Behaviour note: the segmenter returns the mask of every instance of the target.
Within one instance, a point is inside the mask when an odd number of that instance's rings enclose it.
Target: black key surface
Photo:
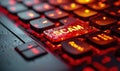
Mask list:
[[[113,45],[117,44],[117,40],[111,35],[104,33],[100,31],[98,32],[91,33],[87,35],[86,36],[86,37],[90,43],[92,43],[100,49],[104,49]]]
[[[34,5],[33,8],[34,10],[41,13],[46,11],[54,9],[54,7],[47,3],[40,3],[42,4]]]
[[[45,18],[40,18],[38,19],[37,19],[30,21],[30,25],[32,29],[38,32],[40,32],[44,30],[54,26],[54,23],[53,23],[47,19]]]
[[[58,9],[57,10],[53,10],[51,11],[45,12],[45,16],[51,19],[55,20],[63,18],[69,15],[68,13]]]
[[[85,56],[91,54],[91,46],[85,42],[83,41],[81,41],[77,39],[70,39],[65,41],[64,41],[60,44],[62,44],[62,49],[67,53],[73,57],[77,58]]]
[[[40,15],[32,10],[28,10],[26,11],[20,12],[17,14],[20,19],[24,21],[27,21],[28,23],[28,21],[39,17]]]
[[[111,30],[113,34],[119,37],[120,37],[120,25],[114,25],[116,26],[112,26]]]
[[[27,7],[22,4],[19,3],[19,4],[12,5],[7,7],[8,11],[14,14],[28,9]]]
[[[103,30],[108,28],[114,24],[116,24],[117,20],[113,18],[106,16],[108,15],[103,14],[99,14],[95,16],[91,18],[90,17],[91,24],[96,27]]]

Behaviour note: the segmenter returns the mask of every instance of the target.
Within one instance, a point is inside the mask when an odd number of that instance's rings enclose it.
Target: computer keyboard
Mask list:
[[[45,55],[49,53],[49,52],[53,54],[56,58],[60,59],[63,63],[67,64],[68,66],[72,68],[76,67],[80,67],[80,70],[85,71],[120,71],[120,0],[1,0],[0,3],[0,13],[2,13],[7,16],[10,20],[14,22],[14,26],[15,25],[36,41],[26,42],[26,43],[15,48],[15,51],[19,53],[25,60],[33,60]],[[43,46],[39,46],[38,42],[42,42],[43,45],[44,43],[44,48]]]

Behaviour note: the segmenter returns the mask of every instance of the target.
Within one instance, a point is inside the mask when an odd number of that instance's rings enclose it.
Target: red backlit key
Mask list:
[[[112,27],[111,30],[113,34],[119,37],[120,37],[120,25],[116,25]]]
[[[53,23],[47,19],[45,18],[39,18],[41,19],[37,19],[30,21],[30,25],[32,29],[38,32],[40,32],[53,26],[54,26],[54,23]]]
[[[60,20],[61,23],[65,25],[73,23],[76,21],[77,21],[77,19],[73,17],[68,17],[70,18],[65,18]]]
[[[59,42],[63,40],[77,36],[78,36],[89,33],[90,32],[96,31],[96,29],[87,25],[87,23],[83,23],[83,21],[76,21],[76,22],[66,25],[54,28],[50,29],[44,31],[44,33],[47,39],[48,38],[50,41],[55,42]]]
[[[120,8],[118,7],[111,7],[107,9],[106,8],[105,12],[111,15],[116,17],[120,17]]]
[[[28,59],[32,59],[39,56],[46,54],[47,52],[40,47],[35,47],[28,50],[24,51],[21,52],[21,53],[24,58]]]
[[[9,6],[14,5],[17,3],[16,0],[3,0],[1,1],[0,2],[0,6],[1,4],[4,8],[5,7]]]
[[[33,9],[38,12],[44,12],[49,10],[53,10],[51,9],[55,8],[47,3],[40,3],[42,4],[35,5],[34,4]]]
[[[32,41],[27,43],[26,43],[17,47],[16,50],[21,51],[27,50],[31,48],[39,46],[34,42]]]
[[[22,11],[29,9],[28,8],[22,4],[19,3],[19,4],[12,5],[7,7],[8,11],[14,14],[15,14]]]
[[[92,21],[92,25],[102,30],[109,28],[111,26],[117,22],[117,20],[113,18],[109,17],[108,16],[103,14],[100,14],[98,15],[91,18],[90,19],[91,23]]]
[[[55,19],[54,20],[63,18],[69,15],[68,14],[68,13],[65,12],[61,10],[57,9],[58,10],[54,10],[46,12],[45,11],[45,16],[51,19]]]
[[[109,4],[107,4],[103,2],[99,2],[95,3],[97,2],[89,4],[88,5],[89,7],[95,10],[103,10],[109,7]]]
[[[35,12],[32,10],[28,10],[26,11],[20,12],[17,14],[19,18],[23,20],[23,21],[27,21],[28,23],[28,21],[39,17],[40,15]]]
[[[70,0],[48,0],[49,3],[53,5],[58,5],[65,4],[70,2]]]
[[[40,0],[23,0],[23,5],[24,3],[27,7],[31,7],[32,6],[40,3]]]
[[[61,9],[62,8],[67,11],[72,11],[81,7],[82,6],[75,3],[69,3],[67,4],[61,5]]]
[[[28,59],[32,59],[36,57],[40,56],[47,53],[43,48],[42,50],[42,46],[40,46],[36,43],[32,41],[27,43],[26,43],[15,48],[24,58]]]
[[[108,34],[104,33],[100,31],[98,32],[97,32],[86,35],[86,37],[88,40],[88,41],[92,43],[100,49],[104,49],[111,46],[116,44],[117,42],[117,40],[112,36]]]
[[[91,53],[91,46],[85,42],[83,41],[81,41],[77,39],[71,39],[64,41],[60,44],[62,44],[62,49],[67,53],[73,57],[75,58],[79,57],[77,58],[84,56],[92,54]]]
[[[97,12],[92,10],[85,7],[82,7],[76,10],[74,10],[74,13],[78,16],[84,18],[89,18],[89,17],[97,14]]]

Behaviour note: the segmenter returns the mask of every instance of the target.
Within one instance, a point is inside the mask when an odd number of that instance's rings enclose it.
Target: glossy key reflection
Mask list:
[[[55,42],[59,42],[64,40],[70,38],[77,36],[84,35],[82,34],[87,34],[87,33],[96,31],[96,29],[92,27],[87,25],[88,24],[84,22],[83,24],[83,21],[76,21],[76,22],[66,25],[54,28],[46,30],[44,32],[45,37],[49,39],[50,41]]]
[[[90,55],[91,47],[90,45],[83,41],[81,41],[76,38],[77,39],[71,39],[64,41],[60,44],[62,44],[62,49],[67,53],[72,56],[72,57],[77,58],[88,55]]]
[[[74,0],[78,3],[83,4],[87,4],[97,1],[95,0]]]
[[[98,32],[97,32],[86,35],[86,37],[88,40],[88,42],[89,40],[91,44],[92,43],[100,49],[104,49],[108,47],[116,44],[117,40],[112,36],[108,34],[104,33],[100,31]]]
[[[74,13],[80,17],[86,18],[97,14],[97,12],[92,10],[85,7],[82,7],[82,8],[75,10],[74,9]]]

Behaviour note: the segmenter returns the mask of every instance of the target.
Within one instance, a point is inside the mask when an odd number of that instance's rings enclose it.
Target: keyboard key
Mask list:
[[[75,0],[77,3],[82,4],[87,4],[95,2],[97,0]]]
[[[76,21],[77,21],[77,19],[72,17],[68,17],[70,18],[65,18],[60,20],[61,23],[65,25],[73,23]]]
[[[107,16],[103,14],[100,14],[98,15],[91,18],[90,19],[91,23],[92,21],[92,25],[98,28],[103,30],[109,28],[109,27],[117,22],[117,20],[113,18]]]
[[[105,12],[111,15],[116,17],[120,17],[120,8],[118,7],[111,7],[107,9],[106,8]]]
[[[120,25],[116,25],[112,27],[111,30],[113,34],[119,37],[120,37]]]
[[[91,51],[91,46],[83,41],[81,41],[77,39],[71,39],[64,41],[60,44],[62,44],[62,49],[67,53],[73,57],[76,58],[82,57],[88,55],[90,55]]]
[[[47,3],[40,3],[42,4],[35,5],[34,4],[33,9],[38,12],[43,12],[48,11],[53,9],[55,8]]]
[[[39,17],[40,15],[35,12],[32,10],[28,10],[26,11],[20,12],[17,14],[20,19],[24,21],[27,21],[28,23],[28,21]]]
[[[66,39],[78,36],[89,33],[90,32],[96,31],[96,28],[94,28],[90,26],[87,25],[87,23],[83,23],[83,21],[76,21],[76,22],[66,25],[54,28],[50,29],[44,31],[44,33],[47,39],[48,38],[50,41],[55,42],[59,42]]]
[[[32,59],[45,54],[48,53],[40,47],[34,47],[36,48],[32,48],[28,50],[24,51],[21,52],[22,56],[27,59]]]
[[[75,3],[69,3],[67,4],[61,5],[61,8],[67,11],[72,11],[81,7],[82,6]]]
[[[32,6],[40,3],[40,0],[23,0],[23,4],[27,6],[27,7],[31,7]]]
[[[97,14],[97,12],[92,10],[85,7],[80,7],[82,8],[72,11],[78,16],[84,18],[88,18],[89,17]]]
[[[32,41],[27,43],[26,43],[17,47],[16,48],[17,51],[22,51],[30,49],[34,47],[35,47],[39,46],[34,42]]]
[[[45,16],[51,19],[57,20],[58,19],[64,18],[64,17],[68,16],[68,13],[65,12],[61,10],[57,9],[58,10],[54,10],[46,12],[45,11]]]
[[[30,25],[32,29],[38,32],[40,32],[44,30],[54,26],[54,23],[53,23],[47,19],[45,18],[39,18],[41,19],[37,19],[30,21]]]
[[[17,3],[16,0],[2,0],[1,2],[0,0],[0,5],[4,6],[2,7],[7,7],[13,5],[15,5]]]
[[[29,9],[27,7],[22,4],[14,4],[16,5],[9,6],[7,7],[8,11],[12,13],[12,14],[16,14],[16,13]]]
[[[48,0],[49,3],[53,5],[60,5],[65,4],[70,2],[70,0]]]
[[[84,67],[82,71],[98,71],[95,67],[91,66],[88,66]]]
[[[89,7],[95,10],[103,10],[109,7],[109,4],[107,4],[103,2],[99,2],[95,3],[97,2],[89,4],[88,5]]]
[[[104,49],[111,46],[116,44],[117,40],[112,36],[108,34],[104,33],[100,31],[98,32],[97,32],[86,35],[86,37],[90,43],[92,43],[100,49]]]

